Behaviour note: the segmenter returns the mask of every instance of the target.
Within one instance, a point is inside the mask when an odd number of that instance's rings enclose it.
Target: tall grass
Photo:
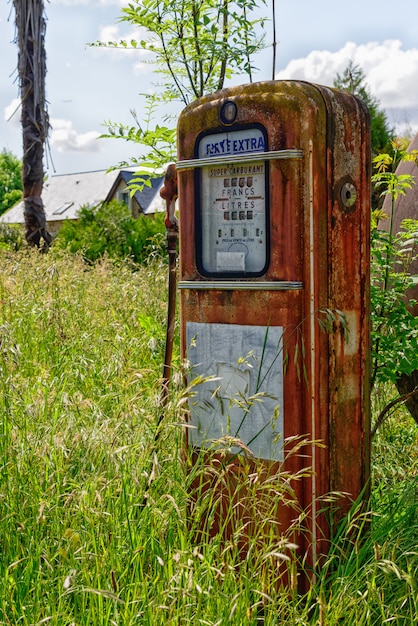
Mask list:
[[[164,341],[166,266],[157,259],[136,271],[128,264],[116,265],[106,260],[94,266],[86,266],[81,258],[52,250],[46,257],[24,251],[12,254],[1,251],[0,303],[0,624],[79,626],[147,624],[415,624],[418,611],[417,429],[405,413],[387,422],[376,435],[373,453],[373,486],[370,512],[352,509],[308,593],[301,597],[295,590],[295,571],[289,565],[291,586],[281,591],[273,572],[283,570],[292,551],[291,534],[278,542],[261,526],[244,558],[236,542],[192,542],[194,518],[199,527],[199,510],[189,508],[188,495],[199,469],[191,470],[182,452],[185,389],[174,383],[156,448],[154,444],[155,429],[160,417],[159,400]],[[272,506],[291,494],[272,480],[268,485]],[[249,493],[256,504],[261,487],[252,468]],[[294,502],[296,525],[303,514]],[[174,368],[180,372],[178,356]]]

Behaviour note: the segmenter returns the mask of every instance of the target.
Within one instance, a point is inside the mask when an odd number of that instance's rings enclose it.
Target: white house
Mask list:
[[[163,176],[151,179],[151,186],[144,186],[142,192],[138,191],[131,197],[128,185],[135,174],[134,170],[123,169],[111,171],[104,170],[52,176],[45,181],[42,194],[48,229],[52,235],[58,231],[64,220],[77,220],[78,211],[83,207],[92,207],[104,202],[108,202],[115,199],[125,202],[129,207],[133,216],[151,215],[157,212],[165,211],[165,205],[159,194],[164,178]],[[0,216],[0,222],[10,224],[24,224],[23,200]]]

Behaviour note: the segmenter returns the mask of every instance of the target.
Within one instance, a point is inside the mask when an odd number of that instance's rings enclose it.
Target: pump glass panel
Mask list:
[[[244,275],[260,275],[265,272],[268,260],[267,245],[267,177],[266,164],[256,153],[266,151],[266,143],[263,131],[259,128],[250,128],[208,135],[201,138],[198,147],[198,157],[206,159],[214,157],[214,164],[201,167],[200,180],[200,268],[204,274],[211,275],[237,276]]]
[[[195,397],[190,405],[188,436],[192,445],[198,448],[213,448],[226,443],[224,437],[242,441],[257,458],[275,461],[283,461],[283,437],[284,433],[283,410],[283,327],[191,322],[186,323],[188,356],[191,366],[191,378],[201,377],[202,382],[194,386]],[[256,394],[263,394],[259,402],[252,401]],[[240,453],[240,446],[233,446],[233,453]]]

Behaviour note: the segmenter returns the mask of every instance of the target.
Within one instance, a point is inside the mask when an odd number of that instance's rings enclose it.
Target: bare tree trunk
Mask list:
[[[418,425],[418,370],[414,370],[411,374],[403,374],[399,375],[396,384],[398,391],[401,396],[406,396],[405,404],[414,420]]]
[[[44,0],[13,0],[15,11],[18,49],[19,47],[18,68],[22,108],[21,118],[23,143],[23,168],[22,175],[25,227],[25,236],[28,243],[33,246],[41,247],[45,250],[49,247],[52,238],[46,227],[46,220],[43,202],[41,196],[44,178],[43,160],[45,143],[48,135],[49,123],[45,95],[46,56],[45,45],[46,22],[44,15]]]

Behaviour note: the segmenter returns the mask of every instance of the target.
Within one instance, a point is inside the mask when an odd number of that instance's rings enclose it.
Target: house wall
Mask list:
[[[124,198],[120,197],[123,195],[128,197],[127,205],[131,212],[132,217],[135,218],[139,217],[142,213],[142,210],[135,198],[131,197],[128,186],[126,185],[125,181],[121,180],[115,190],[114,194],[111,199],[113,200],[124,201]]]
[[[50,233],[53,237],[55,237],[62,226],[63,226],[64,222],[66,222],[70,221],[75,223],[79,220],[75,219],[67,219],[63,220],[59,220],[49,221],[47,223],[47,228]]]

